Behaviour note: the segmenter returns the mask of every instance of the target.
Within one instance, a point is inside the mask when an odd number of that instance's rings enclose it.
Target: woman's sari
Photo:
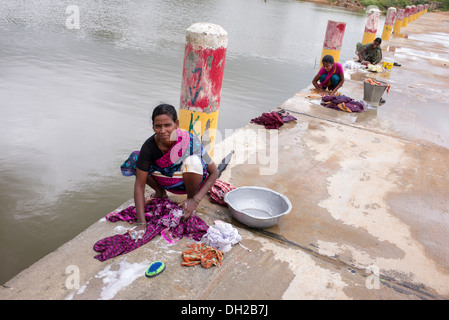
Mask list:
[[[207,152],[198,137],[184,130],[177,129],[177,140],[170,148],[167,153],[153,163],[150,164],[149,175],[152,175],[161,188],[176,194],[185,194],[186,190],[182,175],[183,171],[182,166],[185,165],[185,160],[191,156],[197,156],[201,162],[202,168],[203,180],[203,184],[208,175],[207,170],[207,163],[204,161],[203,156]],[[129,157],[121,166],[121,171],[124,176],[131,176],[136,174],[136,165],[139,155],[139,151],[133,151]]]

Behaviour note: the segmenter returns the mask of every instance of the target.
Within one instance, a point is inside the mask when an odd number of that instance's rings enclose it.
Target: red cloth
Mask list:
[[[224,194],[236,188],[236,187],[232,186],[228,183],[217,179],[214,184],[210,191],[210,196],[212,204],[213,203],[217,203],[223,205],[227,205],[225,201],[224,200]]]
[[[293,116],[292,116],[285,110],[278,110],[280,111],[275,111],[268,113],[263,113],[260,117],[252,119],[251,123],[259,124],[260,125],[264,125],[266,129],[277,129],[283,125],[288,122],[298,120]]]
[[[282,126],[284,122],[280,116],[276,112],[273,112],[269,113],[263,113],[260,117],[252,119],[251,123],[259,124],[260,125],[264,125],[266,129],[277,129]]]

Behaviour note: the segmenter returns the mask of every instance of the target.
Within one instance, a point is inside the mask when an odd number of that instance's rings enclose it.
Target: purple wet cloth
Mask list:
[[[292,121],[296,121],[297,119],[297,118],[293,116],[287,111],[283,109],[280,110],[275,112],[282,118],[282,119],[284,123],[287,123]]]
[[[355,101],[355,100],[347,96],[343,95],[339,95],[337,96],[323,96],[321,105],[330,108],[337,110],[339,110],[349,112],[361,112],[365,111],[364,105],[359,101]]]
[[[251,123],[259,124],[260,125],[264,125],[266,129],[277,129],[282,126],[286,123],[292,121],[297,120],[295,117],[290,115],[287,111],[283,110],[278,110],[280,111],[275,111],[268,113],[264,113],[260,116],[251,120]]]
[[[147,229],[142,239],[136,242],[130,238],[128,234],[117,235],[98,240],[94,245],[93,249],[101,254],[94,256],[98,261],[104,261],[122,254],[128,253],[147,243],[162,232],[169,230],[170,236],[176,239],[180,239],[185,236],[199,242],[209,227],[201,218],[194,216],[187,220],[182,220],[176,219],[175,215],[173,214],[174,210],[179,210],[179,205],[165,198],[163,199],[155,199],[149,204],[145,206],[145,215],[147,223]],[[122,221],[126,221],[130,223],[137,221],[137,215],[134,206],[130,206],[116,214],[112,213],[108,214],[106,218],[111,222]]]

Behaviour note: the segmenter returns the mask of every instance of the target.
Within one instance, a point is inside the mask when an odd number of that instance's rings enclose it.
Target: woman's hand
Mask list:
[[[146,223],[142,223],[144,224],[140,224],[128,230],[128,234],[130,238],[136,242],[141,239],[142,239],[145,233],[146,229]]]
[[[181,203],[182,208],[183,206],[184,212],[183,219],[187,220],[188,219],[195,213],[199,203],[193,198],[189,198],[187,199]]]

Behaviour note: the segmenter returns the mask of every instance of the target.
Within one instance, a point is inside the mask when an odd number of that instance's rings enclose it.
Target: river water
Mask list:
[[[215,22],[227,30],[229,39],[223,84],[218,130],[235,129],[245,125],[253,118],[276,107],[309,84],[317,70],[328,19],[347,23],[340,60],[345,61],[353,56],[355,43],[362,40],[366,15],[318,4],[289,0],[164,0],[34,0],[1,0],[0,13],[0,218],[0,282],[4,283],[22,270],[74,237],[87,227],[132,197],[133,179],[121,176],[119,167],[132,150],[137,149],[152,133],[149,115],[153,107],[163,101],[179,107],[180,88],[186,29],[195,22]],[[79,29],[69,29],[65,22],[73,12],[65,10],[75,3],[79,12]]]

